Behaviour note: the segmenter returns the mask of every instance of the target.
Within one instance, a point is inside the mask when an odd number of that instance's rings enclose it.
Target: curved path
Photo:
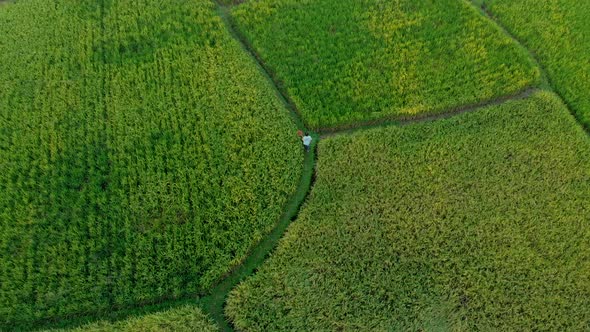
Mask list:
[[[314,181],[316,147],[320,137],[317,133],[308,130],[294,104],[278,85],[275,77],[260,58],[249,45],[242,36],[238,34],[229,16],[229,6],[223,4],[216,0],[219,14],[231,34],[255,61],[260,70],[272,84],[277,95],[288,109],[297,128],[302,131],[307,132],[313,137],[311,150],[305,154],[302,174],[297,188],[288,201],[278,222],[270,233],[265,236],[250,252],[244,260],[224,277],[210,290],[209,294],[199,300],[201,306],[216,322],[219,326],[221,331],[233,331],[231,324],[224,315],[224,308],[226,299],[230,291],[240,282],[255,272],[259,266],[263,263],[282,237],[288,226],[297,216],[300,208],[310,191]]]

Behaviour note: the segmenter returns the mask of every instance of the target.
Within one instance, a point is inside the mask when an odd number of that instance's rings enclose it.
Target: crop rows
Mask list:
[[[11,5],[0,11],[0,85],[0,127],[2,137],[0,151],[0,266],[0,322],[65,313],[75,310],[88,310],[94,304],[105,308],[105,288],[106,276],[99,276],[107,262],[100,254],[105,250],[100,240],[105,216],[103,206],[106,199],[105,191],[101,190],[107,171],[104,130],[103,103],[101,90],[100,67],[92,61],[92,50],[99,37],[98,8],[62,6],[46,1],[37,1]]]
[[[228,34],[209,0],[155,2],[149,1],[51,1],[33,0],[15,3],[0,10],[0,262],[0,325],[12,326],[44,319],[101,312],[205,291],[244,256],[276,222],[287,199],[299,179],[302,156],[293,125],[283,106],[254,64]]]
[[[527,331],[534,330],[567,331],[586,330],[590,325],[590,283],[588,277],[590,257],[590,140],[556,95],[540,91],[527,99],[515,101],[446,119],[401,127],[392,126],[362,131],[321,140],[318,147],[317,180],[306,204],[273,255],[256,274],[234,289],[228,301],[226,312],[240,331],[318,330],[393,331],[401,330]]]
[[[532,50],[546,70],[554,88],[566,101],[573,109],[577,118],[590,130],[590,19],[590,2],[586,1],[564,0],[541,1],[527,0],[505,0],[481,1],[495,17],[528,48]]]
[[[425,1],[397,0],[343,0],[334,1],[261,0],[246,2],[233,8],[231,12],[238,29],[257,52],[294,102],[308,125],[317,129],[352,126],[359,122],[390,118],[396,119],[418,117],[515,93],[538,81],[539,73],[526,52],[481,16],[467,3],[459,0]]]

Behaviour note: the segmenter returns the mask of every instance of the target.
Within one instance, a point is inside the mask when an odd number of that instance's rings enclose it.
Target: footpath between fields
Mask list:
[[[310,131],[295,104],[288,95],[284,86],[274,73],[265,63],[249,42],[239,31],[230,14],[230,9],[235,4],[224,4],[220,0],[216,0],[219,15],[231,34],[240,44],[245,51],[250,55],[262,72],[272,83],[277,95],[288,109],[293,120],[299,130],[310,132],[313,138],[312,148],[310,152],[306,154],[303,165],[303,172],[297,189],[288,202],[283,214],[275,227],[258,245],[254,247],[244,261],[228,274],[210,291],[209,295],[199,300],[201,307],[216,321],[221,331],[234,331],[232,324],[227,318],[224,313],[225,302],[231,290],[243,280],[254,273],[270,254],[284,234],[291,221],[296,219],[300,209],[312,188],[315,177],[315,168],[317,152],[317,145],[321,139],[340,134],[345,134],[360,130],[391,125],[407,125],[419,122],[434,121],[496,105],[512,100],[517,100],[526,98],[535,92],[542,89],[554,91],[551,86],[545,72],[534,55],[526,48],[484,10],[480,8],[481,13],[494,23],[501,30],[529,53],[537,66],[541,71],[541,83],[526,88],[514,94],[500,97],[470,105],[465,105],[444,111],[437,114],[411,118],[383,119],[359,123],[353,125],[322,129],[317,132]],[[464,0],[476,8],[479,6],[467,0]]]

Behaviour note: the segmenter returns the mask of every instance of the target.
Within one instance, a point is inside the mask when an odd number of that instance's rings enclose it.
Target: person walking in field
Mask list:
[[[307,153],[310,149],[310,146],[312,141],[312,137],[306,132],[304,136],[302,138],[304,148]]]

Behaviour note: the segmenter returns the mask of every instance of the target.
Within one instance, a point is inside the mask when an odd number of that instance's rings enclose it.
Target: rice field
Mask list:
[[[571,0],[166,0],[0,0],[0,331],[66,328],[58,331],[364,331],[590,331],[590,83],[590,4]],[[301,138],[307,131],[313,139],[310,152],[304,152]]]
[[[324,130],[356,126],[360,123],[389,119],[404,119],[424,116],[518,92],[538,82],[539,73],[526,52],[481,15],[468,2],[453,0],[431,1],[340,0],[336,1],[259,0],[245,2],[232,8],[231,14],[237,28],[274,75],[276,80],[297,107],[308,127]]]
[[[13,3],[0,12],[0,207],[0,329],[27,328],[36,322],[86,315],[205,293],[212,285],[245,257],[248,251],[273,227],[300,178],[303,156],[292,118],[252,60],[231,37],[209,0],[173,1],[169,2],[32,0]]]

